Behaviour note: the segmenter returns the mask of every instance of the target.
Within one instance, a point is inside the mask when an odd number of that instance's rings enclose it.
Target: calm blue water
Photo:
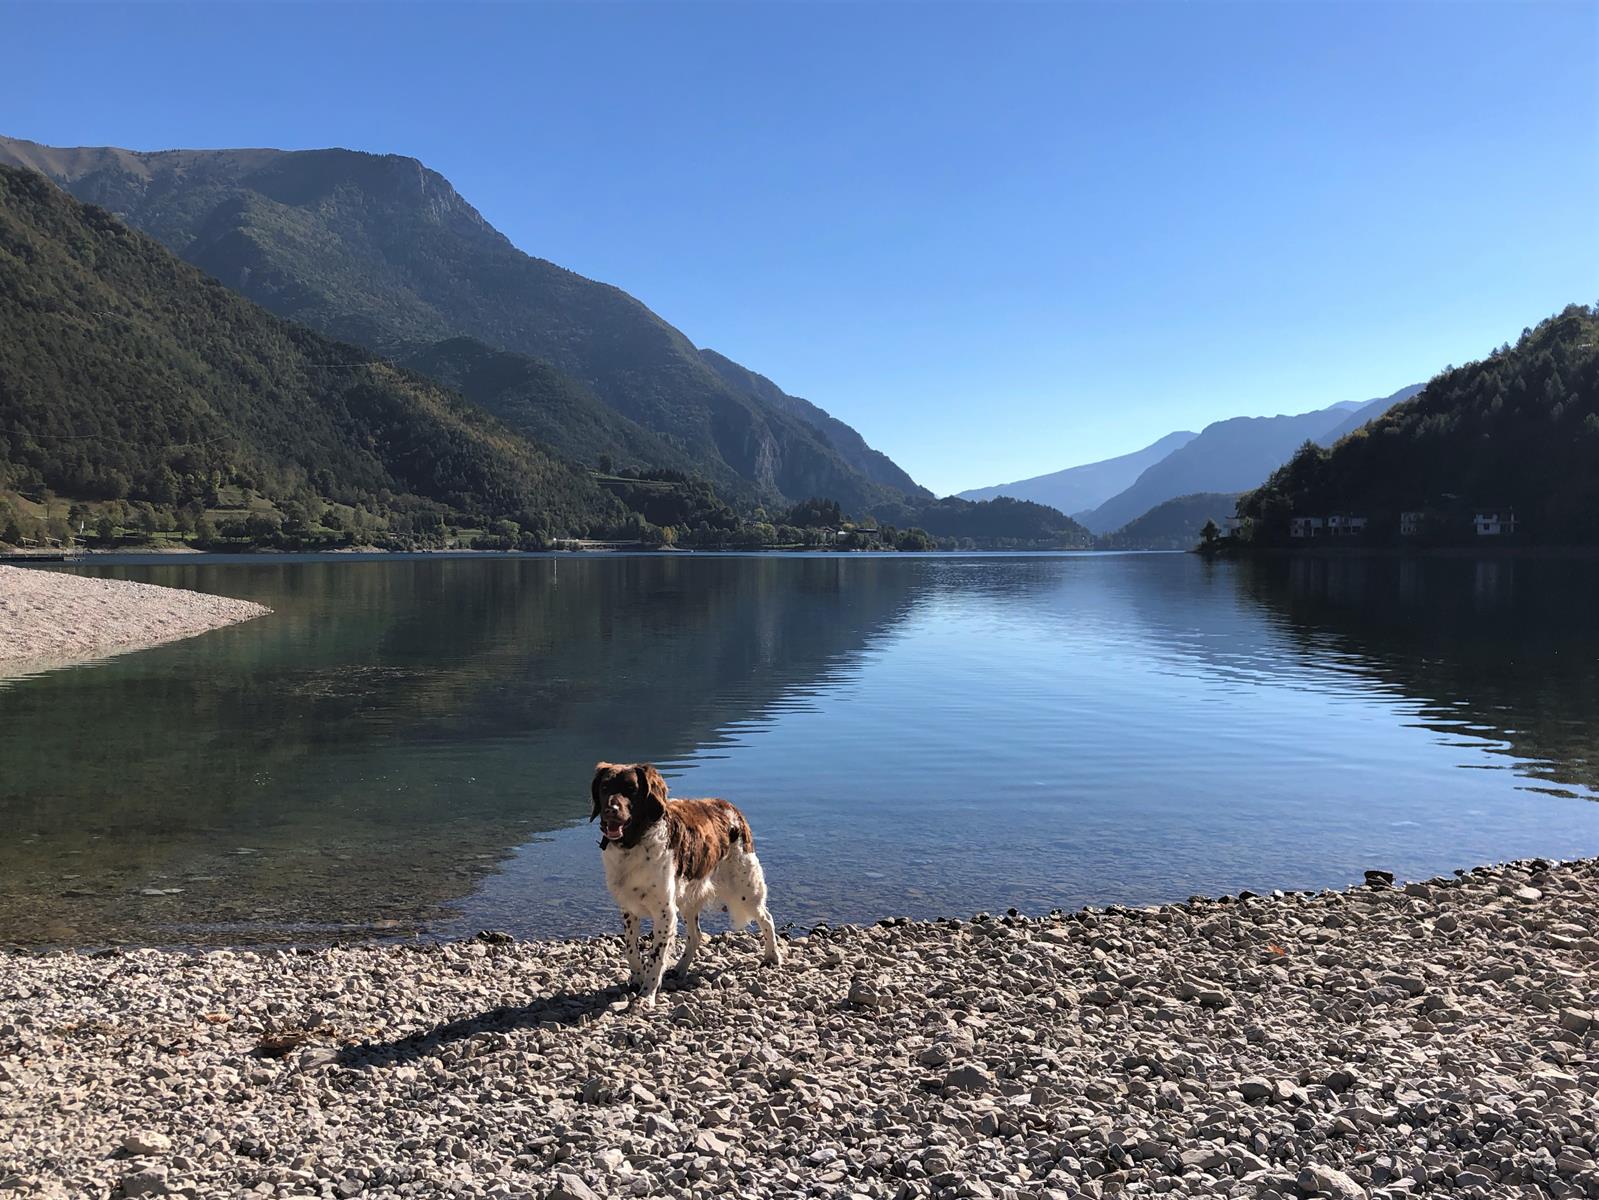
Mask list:
[[[1341,885],[1378,866],[1413,878],[1503,857],[1599,854],[1597,565],[1586,561],[1352,558],[1209,564],[1189,555],[679,556],[208,562],[91,568],[94,572],[262,600],[275,616],[179,644],[0,685],[0,816],[17,835],[0,842],[0,940],[218,942],[509,929],[522,934],[611,931],[585,789],[594,760],[656,760],[680,795],[726,795],[748,812],[772,886],[774,914],[796,924],[1161,901],[1202,893]]]

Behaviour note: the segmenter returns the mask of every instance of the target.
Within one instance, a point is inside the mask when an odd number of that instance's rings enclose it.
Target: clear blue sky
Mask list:
[[[1289,412],[1383,394],[1486,351],[1567,303],[1599,296],[1599,3],[1437,3],[498,5],[8,4],[0,132],[62,145],[347,147],[413,155],[437,169],[521,248],[630,291],[688,334],[835,412],[938,492],[1004,481],[1133,449],[1169,431],[1232,415]]]

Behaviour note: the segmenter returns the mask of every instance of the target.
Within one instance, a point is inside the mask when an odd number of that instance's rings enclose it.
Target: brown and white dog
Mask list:
[[[622,912],[632,985],[642,985],[641,1003],[652,1007],[675,943],[677,920],[681,913],[687,928],[687,945],[675,971],[682,976],[690,969],[703,940],[698,917],[706,906],[725,907],[735,929],[756,921],[764,941],[766,963],[781,962],[773,921],[766,907],[767,888],[748,822],[736,807],[721,799],[669,799],[664,779],[653,765],[599,763],[591,784],[592,820],[600,819],[602,856],[608,888]],[[647,956],[640,953],[641,920],[652,920],[652,940]]]

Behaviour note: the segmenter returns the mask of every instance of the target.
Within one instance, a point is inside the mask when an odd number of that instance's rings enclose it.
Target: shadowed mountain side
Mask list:
[[[411,928],[442,915],[514,846],[585,819],[587,771],[597,758],[673,760],[718,743],[728,726],[747,726],[840,672],[908,610],[914,576],[876,559],[659,559],[444,560],[113,568],[95,572],[257,598],[275,610],[251,637],[236,627],[192,642],[2,687],[6,716],[0,810],[18,836],[0,840],[0,941],[225,941],[284,935],[304,940],[369,934],[387,923]],[[173,710],[208,713],[203,741],[161,724]],[[400,741],[428,752],[393,776],[385,750]],[[73,749],[89,729],[100,749],[87,763]],[[37,895],[59,897],[44,912]]]
[[[1410,541],[1481,545],[1473,515],[1485,512],[1515,518],[1516,529],[1498,535],[1532,543],[1591,546],[1599,543],[1599,309],[1572,304],[1481,360],[1440,373],[1417,395],[1328,449],[1307,445],[1239,502],[1239,514],[1252,518],[1251,537],[1261,544],[1289,544],[1294,515],[1351,512],[1367,516],[1366,539],[1377,542]],[[1418,513],[1407,535],[1403,513]]]
[[[602,403],[593,393],[543,360],[492,348],[470,338],[454,338],[420,349],[401,358],[400,364],[451,388],[500,419],[507,427],[542,443],[571,460],[593,468],[602,454],[610,457],[616,467],[659,468],[693,471],[693,457]]]
[[[849,464],[875,483],[902,492],[913,498],[932,499],[934,494],[919,485],[887,456],[871,448],[857,431],[807,400],[787,394],[772,381],[709,349],[701,349],[701,356],[730,386],[802,421],[816,429]]]
[[[1005,496],[1046,504],[1081,520],[1081,516],[1132,484],[1143,471],[1188,443],[1197,435],[1187,430],[1171,433],[1142,449],[1128,454],[1002,485],[973,489],[958,494],[965,500],[985,500]]]
[[[1234,515],[1237,493],[1199,493],[1166,501],[1113,533],[1103,536],[1100,544],[1108,548],[1135,549],[1184,550],[1193,548],[1201,539],[1206,521],[1213,521],[1220,530],[1226,519]]]
[[[175,257],[163,245],[64,193],[32,172],[0,166],[0,486],[93,500],[131,497],[165,506],[214,504],[219,487],[237,484],[276,502],[336,502],[392,526],[513,519],[556,535],[602,532],[626,516],[621,507],[587,477],[436,384],[270,314]]]
[[[1317,439],[1319,445],[1330,446],[1349,434],[1382,416],[1394,407],[1420,393],[1426,384],[1409,385],[1386,397],[1372,400],[1354,407],[1347,418]]]
[[[145,153],[112,148],[57,148],[0,137],[0,162],[37,169],[79,198],[101,205],[264,307],[326,333],[388,353],[402,353],[457,336],[544,360],[622,415],[673,443],[714,484],[750,494],[794,500],[825,494],[858,511],[898,494],[857,472],[811,425],[725,383],[684,335],[627,293],[524,253],[494,228],[441,176],[411,158],[343,150],[177,150]],[[592,462],[601,447],[585,446],[573,457]]]

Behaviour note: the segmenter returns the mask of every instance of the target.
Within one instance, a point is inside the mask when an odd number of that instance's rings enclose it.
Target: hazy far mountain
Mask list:
[[[962,499],[983,500],[1004,496],[1035,501],[1072,514],[1092,509],[1131,484],[1147,468],[1181,447],[1198,435],[1188,430],[1169,434],[1142,449],[1123,455],[1009,483],[967,490],[958,494]]]
[[[729,490],[776,498],[833,497],[855,511],[895,498],[901,489],[869,478],[841,452],[843,422],[820,429],[811,418],[728,383],[687,338],[629,294],[524,253],[487,222],[446,179],[412,158],[335,149],[300,151],[257,149],[137,151],[106,147],[58,148],[0,137],[0,163],[38,170],[80,200],[100,205],[263,307],[333,336],[393,355],[459,337],[543,361],[609,408],[676,447],[698,472]],[[606,443],[571,445],[574,457],[591,461]]]
[[[1209,424],[1200,434],[1144,471],[1131,485],[1090,512],[1075,514],[1077,519],[1098,535],[1117,530],[1170,499],[1201,493],[1239,493],[1258,486],[1306,441],[1319,442],[1343,431],[1353,422],[1357,428],[1416,390],[1402,389],[1389,397],[1352,403],[1344,402],[1306,413],[1265,417],[1237,417]]]

